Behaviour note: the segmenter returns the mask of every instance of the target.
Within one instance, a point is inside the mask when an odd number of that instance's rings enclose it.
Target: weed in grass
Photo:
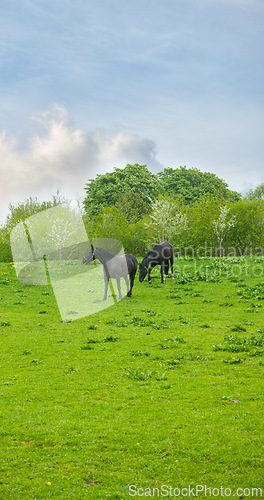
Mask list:
[[[92,325],[87,326],[87,329],[90,330],[98,330],[98,327],[97,326],[92,324]]]
[[[86,344],[86,345],[81,346],[81,350],[92,350],[95,348],[91,347],[91,345],[90,344]]]
[[[156,323],[154,320],[149,319],[145,319],[142,317],[140,317],[134,316],[129,322],[131,325],[139,327],[151,327],[151,328],[159,330],[161,328],[161,324]]]
[[[170,299],[180,299],[182,298],[181,295],[180,295],[177,293],[172,291],[167,297]]]
[[[246,332],[246,330],[243,326],[239,325],[233,325],[235,326],[231,327],[231,331],[236,332]]]
[[[160,316],[160,314],[156,313],[158,312],[153,311],[150,309],[143,309],[143,311],[141,312],[146,313],[150,316]]]
[[[179,324],[180,326],[189,325],[190,323],[189,321],[185,319],[181,316],[179,318]]]
[[[156,380],[159,381],[167,381],[168,378],[164,372],[163,374],[159,375],[156,376]]]
[[[176,359],[174,356],[174,358],[166,360],[165,362],[170,366],[178,366],[181,360],[182,361],[184,358],[184,356],[178,356]]]
[[[224,359],[223,361],[224,363],[233,365],[234,364],[238,364],[242,363],[242,359],[240,358],[236,358],[232,357],[230,358]]]
[[[248,307],[248,308],[243,311],[243,312],[250,313],[259,313],[259,310],[257,309],[252,308]]]
[[[156,372],[149,370],[146,372],[142,371],[139,369],[131,369],[127,371],[126,370],[125,375],[131,379],[133,379],[139,381],[144,381],[144,382],[148,381],[155,376]]]
[[[222,396],[221,401],[224,403],[228,403],[233,402],[233,398],[232,394],[231,396],[224,396],[226,395]]]
[[[12,326],[11,325],[11,323],[10,322],[6,322],[0,321],[0,327]]]
[[[120,341],[120,338],[110,335],[111,336],[104,337],[103,342],[115,342]]]
[[[191,353],[188,353],[187,355],[187,359],[190,361],[207,361],[208,359],[208,357],[203,357],[199,355],[195,355]]]
[[[109,325],[121,328],[127,327],[128,326],[126,322],[122,322],[116,319],[110,319],[106,321],[106,324]]]
[[[135,351],[132,351],[131,354],[133,356],[150,356],[150,353],[146,352],[143,352],[139,350]]]
[[[260,347],[264,349],[264,335],[251,335],[248,337],[243,338],[236,336],[228,335],[224,340],[224,344],[213,345],[213,351],[240,352],[246,352],[250,356],[255,356],[262,355],[264,351],[262,349],[254,350],[254,347]]]
[[[168,349],[171,347],[168,345],[166,345],[162,343],[160,343],[157,345],[161,348],[159,349]]]
[[[180,337],[172,337],[174,338],[163,339],[166,341],[172,344],[171,345],[171,346],[177,344],[185,344],[187,342],[184,338]]]
[[[101,343],[100,342],[100,340],[98,340],[91,338],[89,338],[85,341],[89,344]]]
[[[82,346],[81,347],[82,350],[91,350],[93,349],[90,344],[93,344],[100,343],[100,341],[95,339],[91,339],[91,338],[86,340],[86,344]]]
[[[77,371],[74,367],[69,367],[69,368],[65,370],[65,374],[69,374],[74,373]]]

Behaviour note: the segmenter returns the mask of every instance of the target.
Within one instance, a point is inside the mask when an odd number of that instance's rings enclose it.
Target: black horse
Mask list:
[[[145,256],[142,261],[139,265],[139,281],[142,283],[148,273],[148,280],[151,285],[151,279],[150,274],[153,268],[157,265],[161,265],[161,283],[163,284],[165,279],[168,274],[169,266],[169,262],[171,267],[171,276],[174,280],[173,271],[173,260],[174,252],[173,245],[170,243],[165,241],[155,245]]]
[[[91,249],[83,259],[83,264],[88,264],[97,258],[103,265],[104,272],[105,290],[103,300],[107,300],[107,293],[109,281],[110,277],[116,279],[119,296],[119,300],[123,299],[122,298],[120,284],[120,278],[123,277],[126,283],[127,287],[127,297],[131,297],[132,293],[132,290],[137,269],[137,260],[134,255],[130,254],[117,255],[107,250],[100,248],[94,247],[91,244]],[[129,288],[128,275],[130,279],[130,286]]]

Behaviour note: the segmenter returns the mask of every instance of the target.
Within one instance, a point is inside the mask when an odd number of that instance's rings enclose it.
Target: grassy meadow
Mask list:
[[[241,258],[175,259],[175,281],[169,278],[161,286],[159,268],[152,272],[153,284],[139,283],[137,274],[131,300],[126,298],[106,309],[73,321],[62,321],[51,285],[35,286],[18,282],[13,264],[0,264],[1,429],[0,499],[123,499],[134,498],[129,492],[129,484],[141,488],[160,488],[164,484],[178,489],[199,485],[215,488],[231,488],[233,493],[238,488],[264,488],[263,460],[264,338],[264,258],[245,257]]]

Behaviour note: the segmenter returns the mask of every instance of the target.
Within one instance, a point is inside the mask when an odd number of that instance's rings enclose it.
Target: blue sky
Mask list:
[[[264,0],[135,0],[131,3],[118,0],[78,0],[74,2],[66,0],[4,0],[1,5],[0,34],[0,92],[0,166],[2,177],[0,196],[0,222],[4,222],[9,202],[16,203],[31,195],[48,200],[58,189],[67,197],[84,196],[84,186],[88,179],[130,163],[146,164],[153,173],[169,166],[174,168],[184,165],[213,173],[226,180],[230,188],[244,193],[264,181],[264,63]]]

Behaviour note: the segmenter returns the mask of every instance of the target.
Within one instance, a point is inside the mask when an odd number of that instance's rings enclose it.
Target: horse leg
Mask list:
[[[164,282],[164,260],[161,264],[161,284],[165,283]]]
[[[128,277],[126,276],[124,276],[124,279],[126,283],[127,289],[127,296],[129,297],[130,296],[129,293],[129,284]]]
[[[165,262],[164,263],[164,283],[168,275],[169,266],[169,262],[167,261]]]
[[[173,267],[173,256],[170,260],[171,272],[171,279],[174,280]]]
[[[134,271],[130,273],[130,289],[127,294],[128,297],[131,297],[132,293],[132,289],[134,284],[135,274],[136,276],[136,271]]]
[[[104,273],[105,288],[105,292],[104,295],[103,300],[106,300],[107,298],[107,294],[109,281],[109,277],[107,276],[105,272]]]
[[[151,276],[150,275],[151,271],[153,268],[151,265],[148,269],[148,280],[149,284],[152,284]]]
[[[122,300],[121,290],[120,283],[120,278],[116,278],[118,292],[119,294],[119,300]]]

